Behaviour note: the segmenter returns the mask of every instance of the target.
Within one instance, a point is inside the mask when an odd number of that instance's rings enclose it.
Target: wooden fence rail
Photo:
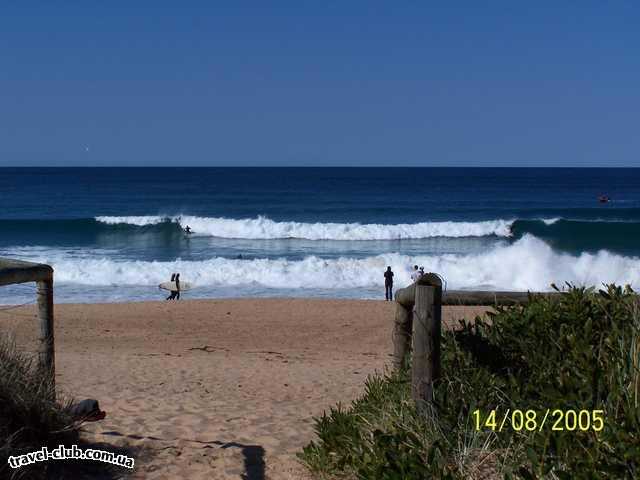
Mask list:
[[[40,343],[38,350],[39,358],[39,365],[50,377],[51,381],[55,384],[54,324],[53,307],[53,270],[51,266],[47,265],[0,258],[0,286],[21,283],[36,282],[37,291],[38,316],[40,327],[40,333],[39,337]]]
[[[433,273],[427,273],[415,283],[403,289],[397,290],[395,295],[396,307],[392,338],[394,347],[393,364],[396,369],[401,368],[410,350],[413,350],[411,367],[412,395],[419,409],[433,400],[433,385],[440,375],[440,345],[442,305],[477,305],[484,306],[513,305],[527,302],[531,295],[553,297],[560,295],[558,292],[548,293],[471,291],[442,291],[441,277]]]
[[[532,293],[528,292],[495,291],[447,291],[443,293],[442,305],[463,305],[488,306],[503,305],[501,306],[520,304],[528,302],[530,295],[538,296],[555,297],[561,294],[557,292]]]

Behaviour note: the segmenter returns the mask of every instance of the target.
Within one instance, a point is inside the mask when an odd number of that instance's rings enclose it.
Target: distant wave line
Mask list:
[[[427,222],[394,224],[332,223],[315,222],[275,221],[263,216],[247,219],[236,219],[220,217],[205,217],[178,215],[176,216],[137,216],[115,217],[106,216],[96,217],[97,222],[113,225],[124,224],[142,227],[169,222],[176,223],[183,227],[190,226],[196,235],[235,239],[296,239],[319,240],[390,240],[417,239],[435,237],[474,237],[491,236],[508,237],[513,220],[493,220],[472,222],[454,221]]]
[[[244,219],[183,215],[157,216],[101,216],[93,218],[65,219],[0,219],[0,230],[6,245],[29,245],[31,239],[38,238],[39,242],[46,244],[48,237],[68,241],[90,242],[99,235],[109,235],[111,239],[134,237],[141,234],[155,236],[166,241],[177,238],[182,234],[182,229],[189,225],[196,236],[244,240],[262,240],[385,241],[416,240],[434,238],[469,238],[492,237],[516,240],[527,234],[549,241],[554,247],[576,251],[610,248],[632,253],[636,244],[634,239],[640,237],[640,221],[603,219],[530,218],[471,221],[431,221],[398,224],[277,221],[261,216]]]

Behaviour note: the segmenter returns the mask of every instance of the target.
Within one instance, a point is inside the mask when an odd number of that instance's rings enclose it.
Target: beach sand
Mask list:
[[[394,303],[378,301],[295,299],[228,299],[116,304],[55,305],[56,364],[58,389],[63,395],[98,399],[108,418],[85,426],[85,438],[93,442],[132,447],[137,455],[133,478],[160,479],[305,479],[310,477],[294,455],[313,438],[312,418],[339,402],[347,404],[362,391],[366,376],[389,365]],[[38,327],[34,307],[23,307],[0,315],[0,330],[12,332],[20,348],[35,352]],[[443,318],[446,325],[463,316],[470,318],[486,310],[481,307],[444,307]]]

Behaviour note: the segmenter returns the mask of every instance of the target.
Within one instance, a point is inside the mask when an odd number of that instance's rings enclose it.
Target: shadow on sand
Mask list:
[[[244,463],[245,471],[242,477],[245,480],[265,480],[265,460],[264,462],[265,451],[263,447],[258,445],[246,445],[235,442],[229,442],[221,445],[221,449],[232,448],[240,448],[244,457]]]
[[[205,447],[211,447],[216,444],[221,449],[225,449],[236,448],[240,449],[243,455],[244,469],[242,476],[243,480],[264,480],[266,477],[265,451],[263,447],[259,445],[249,445],[236,442],[223,442],[218,440],[206,441],[179,438],[165,439],[150,436],[128,435],[115,431],[101,432],[102,435],[115,436],[138,440],[146,439],[167,442],[173,442],[182,441],[199,444]]]

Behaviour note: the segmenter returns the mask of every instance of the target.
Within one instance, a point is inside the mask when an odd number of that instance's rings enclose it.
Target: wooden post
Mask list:
[[[54,341],[53,291],[53,279],[37,281],[37,292],[38,316],[40,325],[39,366],[51,376],[52,385],[55,385],[55,364]]]
[[[403,366],[405,360],[411,349],[411,342],[413,315],[413,309],[415,298],[415,283],[405,288],[396,290],[395,297],[396,306],[395,319],[392,334],[392,339],[394,352],[393,357],[393,364],[394,368],[399,369]]]
[[[413,329],[412,388],[412,396],[420,410],[428,403],[433,402],[433,384],[440,376],[440,345],[442,290],[440,281],[434,276],[430,280],[430,285],[416,284]]]
[[[396,303],[395,320],[392,334],[393,350],[393,366],[395,369],[399,369],[403,366],[405,359],[409,352],[411,345],[411,337],[413,318],[413,313],[411,309],[407,308],[400,303]]]

